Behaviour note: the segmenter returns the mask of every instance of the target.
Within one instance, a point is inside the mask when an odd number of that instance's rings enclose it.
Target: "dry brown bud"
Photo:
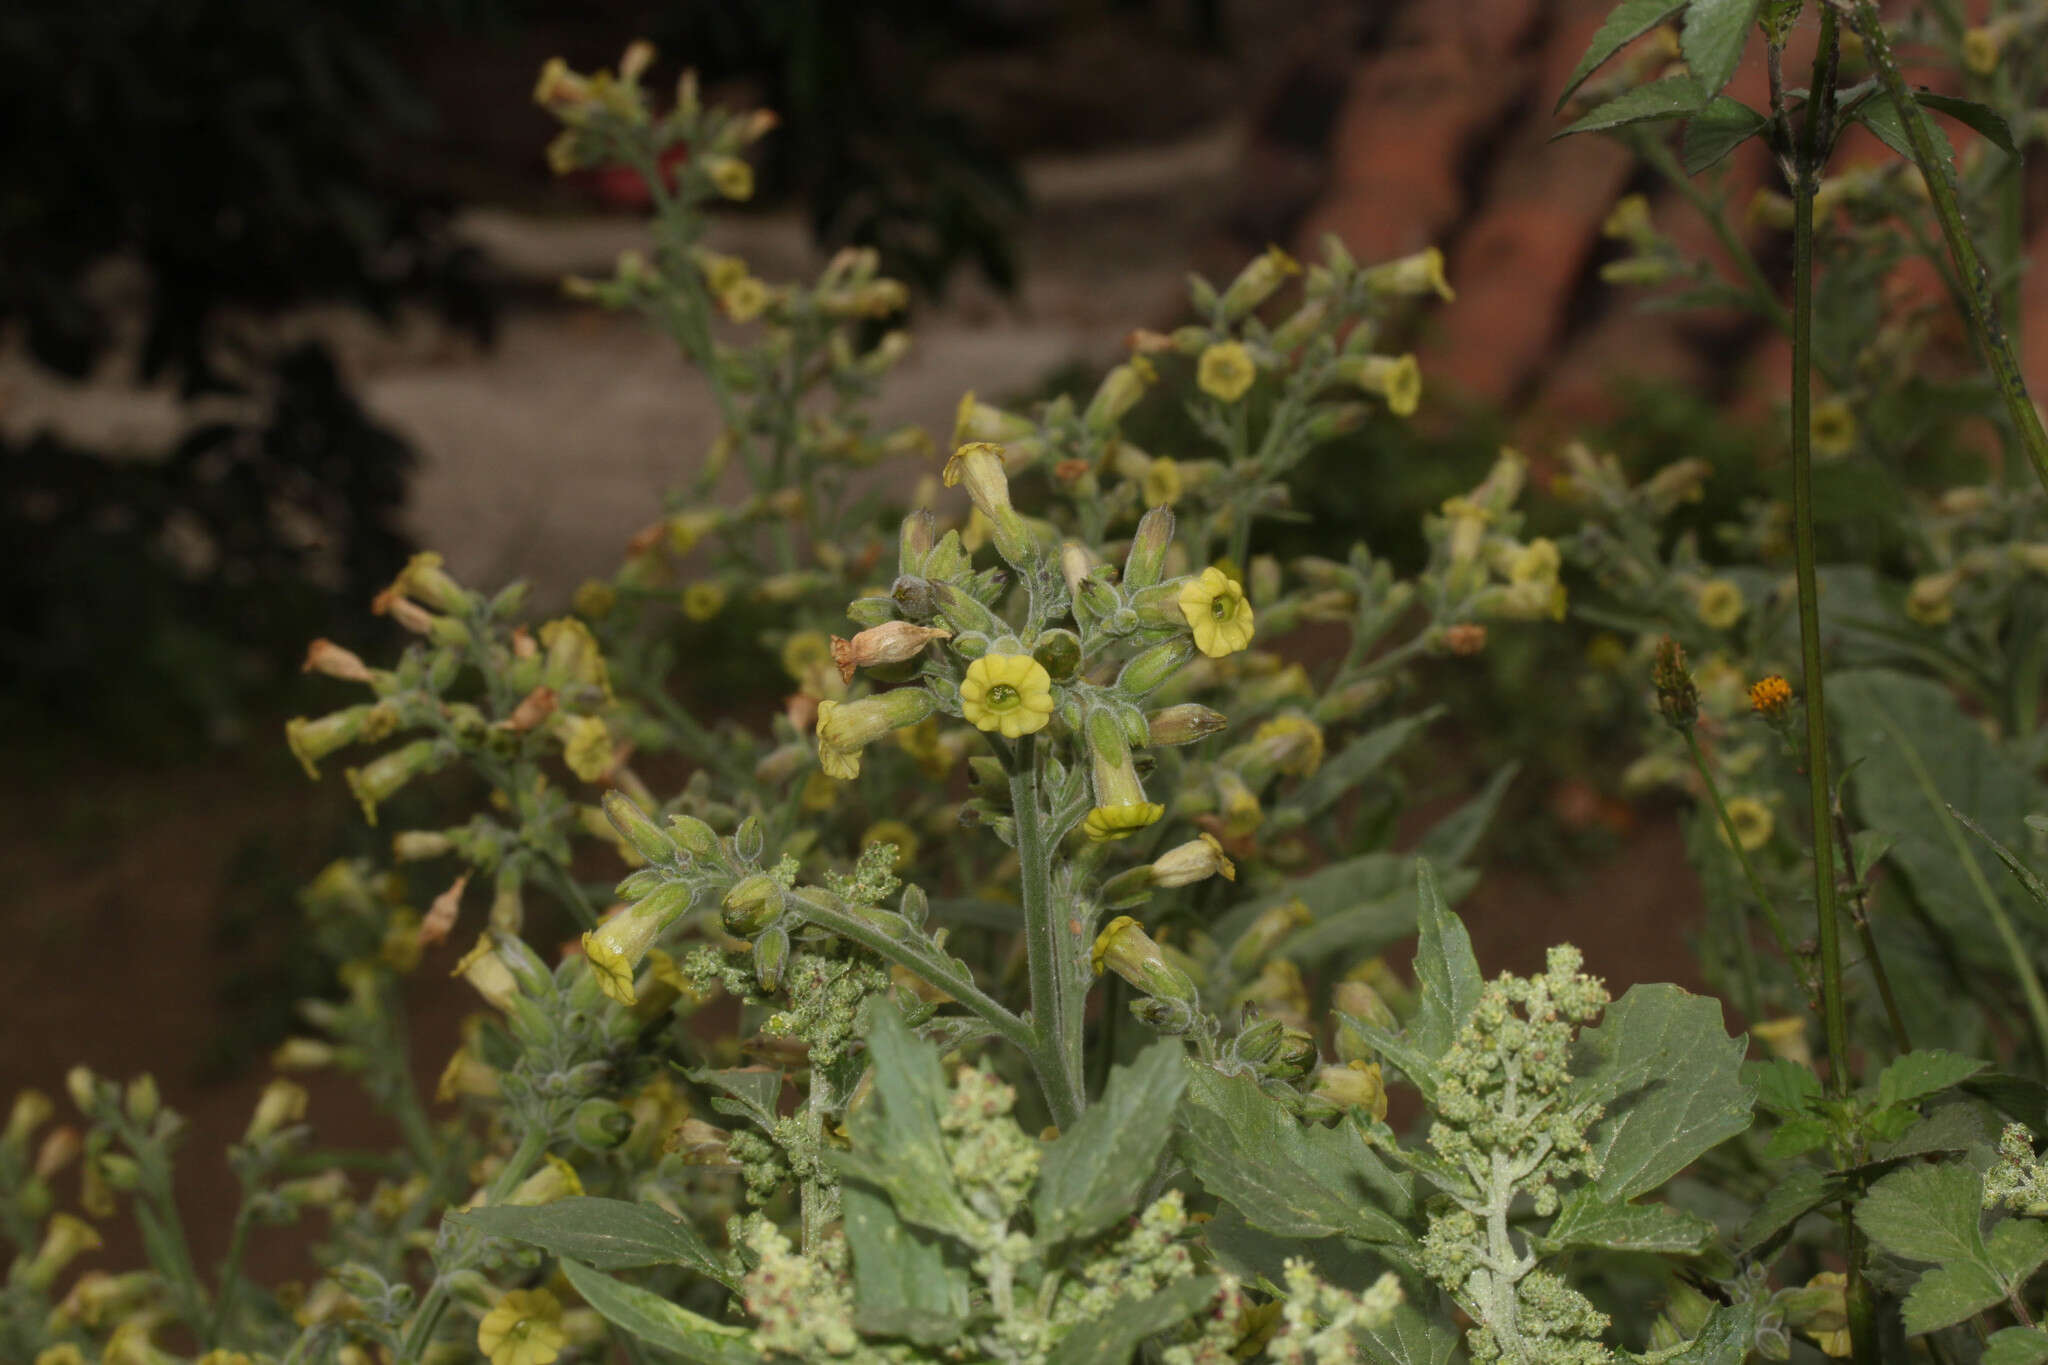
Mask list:
[[[451,931],[459,914],[461,899],[470,876],[465,873],[431,903],[429,912],[422,921],[417,934],[418,942],[423,946],[443,941]]]
[[[373,674],[362,659],[351,651],[323,638],[314,640],[309,646],[302,667],[303,672],[318,672],[331,677],[354,682],[370,682]]]
[[[499,723],[497,727],[519,733],[530,731],[545,721],[558,707],[558,695],[555,689],[543,685],[536,687],[523,698],[507,718]]]
[[[900,621],[890,621],[858,632],[850,641],[833,635],[830,641],[831,654],[843,682],[850,682],[855,671],[862,667],[903,662],[916,657],[931,640],[950,638],[951,631]]]

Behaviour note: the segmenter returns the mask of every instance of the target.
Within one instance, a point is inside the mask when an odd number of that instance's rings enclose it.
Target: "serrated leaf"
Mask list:
[[[1905,1298],[1902,1315],[1906,1329],[1911,1334],[1922,1334],[1959,1323],[2001,1300],[2005,1296],[1997,1280],[1982,1266],[1966,1262],[1939,1266],[1923,1274]]]
[[[1392,1318],[1380,1327],[1364,1331],[1357,1339],[1369,1359],[1377,1365],[1449,1365],[1459,1345],[1459,1334],[1447,1324],[1450,1314],[1427,1315],[1405,1300],[1396,1307]]]
[[[1572,95],[1591,73],[1627,44],[1668,20],[1685,7],[1685,0],[1623,0],[1609,14],[1570,75],[1556,104],[1555,111],[1561,111]]]
[[[1716,1233],[1713,1225],[1691,1214],[1664,1204],[1616,1204],[1600,1199],[1592,1187],[1582,1187],[1567,1202],[1541,1240],[1547,1246],[1558,1250],[1589,1249],[1686,1254],[1696,1252]]]
[[[1304,819],[1318,815],[1374,774],[1442,713],[1443,707],[1434,707],[1374,728],[1350,740],[1280,805],[1298,810]]]
[[[1914,98],[1921,106],[1947,115],[1975,131],[2009,155],[2018,155],[2013,133],[2005,118],[1995,110],[1979,102],[1952,96],[1923,91],[1915,93]]]
[[[1046,1358],[1047,1365],[1126,1365],[1143,1339],[1175,1326],[1204,1309],[1215,1298],[1220,1282],[1213,1276],[1200,1276],[1175,1282],[1137,1303],[1117,1302],[1106,1315],[1082,1323],[1060,1341]]]
[[[1329,913],[1288,937],[1276,951],[1300,964],[1311,968],[1339,955],[1352,960],[1378,951],[1405,938],[1416,929],[1419,904],[1415,887],[1411,884],[1388,894]],[[1477,882],[1476,870],[1456,867],[1443,876],[1439,884],[1446,901],[1455,902]]]
[[[1909,1052],[1893,1060],[1880,1075],[1877,1087],[1877,1103],[1881,1106],[1913,1103],[1924,1097],[1949,1088],[1987,1069],[1987,1062],[1938,1049]]]
[[[570,1258],[560,1261],[562,1273],[587,1304],[615,1326],[693,1365],[759,1365],[760,1357],[746,1329],[719,1324],[669,1302],[656,1293],[622,1282]]]
[[[1131,1213],[1149,1182],[1172,1133],[1175,1110],[1188,1081],[1179,1040],[1162,1039],[1141,1052],[1131,1065],[1115,1068],[1100,1100],[1085,1110],[1080,1120],[1045,1151],[1033,1200],[1037,1239],[1041,1246],[1097,1234]]]
[[[529,1243],[558,1257],[574,1259],[605,1270],[670,1264],[686,1266],[732,1289],[738,1281],[693,1229],[654,1206],[606,1198],[572,1196],[543,1205],[485,1207],[447,1214],[448,1221],[497,1237]]]
[[[1321,1280],[1340,1288],[1361,1292],[1387,1269],[1386,1261],[1372,1248],[1342,1236],[1308,1240],[1277,1235],[1252,1226],[1234,1206],[1224,1202],[1203,1229],[1203,1240],[1215,1257],[1217,1266],[1254,1284],[1261,1276],[1275,1285],[1284,1285],[1285,1261],[1297,1257],[1307,1259]]]
[[[1707,101],[1698,84],[1688,75],[1673,75],[1631,89],[1595,108],[1555,135],[1554,139],[1586,132],[1599,131],[1646,121],[1685,117],[1698,112]]]
[[[873,1067],[874,1086],[870,1101],[850,1112],[847,1122],[852,1142],[851,1151],[827,1153],[834,1165],[844,1173],[871,1185],[888,1197],[900,1218],[974,1244],[987,1225],[969,1209],[957,1188],[942,1137],[940,1114],[950,1097],[937,1050],[914,1035],[894,1007],[879,998],[869,1006],[866,1040]]]
[[[1832,1128],[1819,1118],[1806,1117],[1784,1121],[1767,1139],[1763,1154],[1769,1160],[1787,1160],[1818,1149],[1828,1143],[1832,1135]]]
[[[1448,908],[1430,863],[1416,860],[1419,937],[1413,968],[1418,982],[1419,1002],[1407,1031],[1411,1043],[1432,1062],[1442,1057],[1476,1008],[1484,982],[1464,924]]]
[[[1807,1116],[1812,1101],[1818,1099],[1822,1093],[1819,1078],[1809,1067],[1785,1058],[1774,1058],[1767,1061],[1749,1064],[1744,1073],[1756,1087],[1756,1103],[1758,1107],[1788,1118]]]
[[[1754,136],[1769,124],[1762,114],[1727,96],[1716,96],[1706,107],[1687,121],[1683,141],[1683,165],[1688,175],[1698,175],[1721,161],[1743,142]]]
[[[1873,1184],[1854,1212],[1859,1227],[1883,1249],[1909,1260],[1947,1264],[1982,1261],[1984,1253],[1980,1231],[1982,1180],[1975,1172],[1958,1164],[1908,1166]]]
[[[1664,1365],[1744,1365],[1754,1345],[1761,1308],[1754,1302],[1743,1302],[1728,1306],[1716,1306],[1698,1335],[1677,1354],[1666,1358]]]
[[[1574,1086],[1575,1096],[1617,1095],[1590,1136],[1601,1170],[1593,1185],[1608,1202],[1620,1203],[1657,1187],[1708,1150],[1750,1126],[1756,1090],[1743,1077],[1743,1043],[1726,1035],[1719,1002],[1667,985],[1637,985],[1609,1007],[1600,1025],[1581,1034],[1580,1045],[1599,1063]]]
[[[1974,1146],[1995,1146],[2000,1129],[1988,1106],[1977,1100],[1941,1105],[1894,1141],[1875,1148],[1871,1155],[1876,1161],[1888,1161],[1932,1153],[1965,1151]]]
[[[1988,1340],[1978,1365],[2040,1365],[2048,1360],[2048,1333],[2037,1327],[2011,1327],[1996,1332]]]
[[[2048,1225],[2032,1218],[2013,1218],[1997,1223],[1985,1239],[1987,1263],[2007,1284],[2018,1285],[2048,1260]]]
[[[1689,0],[1680,42],[1681,52],[1703,95],[1716,95],[1733,76],[1755,21],[1760,0]]]
[[[1510,762],[1496,771],[1483,790],[1430,827],[1417,842],[1414,852],[1437,866],[1457,868],[1469,859],[1483,836],[1509,787],[1521,769],[1519,763]]]
[[[1800,1219],[1821,1206],[1839,1198],[1848,1188],[1848,1181],[1809,1167],[1793,1171],[1775,1183],[1756,1207],[1738,1233],[1738,1246],[1746,1256],[1774,1240],[1781,1234],[1790,1231]]]
[[[1402,1180],[1389,1170],[1349,1123],[1332,1128],[1305,1126],[1246,1077],[1224,1077],[1206,1067],[1192,1070],[1182,1105],[1181,1155],[1207,1190],[1237,1208],[1252,1225],[1285,1236],[1317,1238],[1341,1233],[1367,1242],[1404,1244],[1412,1239],[1400,1219],[1410,1212],[1410,1196]]]
[[[1887,93],[1881,91],[1874,94],[1857,107],[1854,117],[1900,156],[1910,161],[1915,158],[1900,111]],[[1921,119],[1937,155],[1944,158],[1946,170],[1952,175],[1956,152],[1945,133],[1915,107],[1910,114]]]
[[[842,1182],[841,1195],[845,1236],[854,1264],[856,1326],[863,1332],[894,1336],[929,1345],[956,1341],[969,1312],[969,1282],[964,1266],[941,1237],[900,1220],[885,1195],[857,1180]]]

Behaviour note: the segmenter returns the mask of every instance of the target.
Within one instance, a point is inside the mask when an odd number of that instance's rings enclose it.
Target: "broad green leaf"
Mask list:
[[[1959,1164],[1913,1165],[1894,1172],[1874,1184],[1854,1211],[1857,1223],[1872,1240],[1887,1251],[1910,1260],[1947,1264],[1983,1261],[1984,1247],[1980,1232],[1982,1180],[1973,1170]]]
[[[1904,1324],[1908,1333],[1923,1334],[1964,1321],[2001,1300],[2005,1294],[1997,1279],[1983,1266],[1967,1262],[1937,1266],[1923,1274],[1906,1297],[1903,1307]]]
[[[1704,96],[1716,95],[1733,76],[1755,21],[1760,0],[1689,0],[1681,37],[1681,52]]]
[[[621,1329],[693,1365],[759,1365],[760,1358],[746,1329],[721,1325],[669,1302],[653,1292],[625,1283],[572,1259],[561,1259],[561,1270],[578,1294],[603,1317]]]
[[[1589,75],[1628,43],[1668,20],[1685,7],[1685,0],[1623,0],[1610,13],[1569,77],[1553,111],[1561,111],[1568,100]]]
[[[847,1180],[840,1186],[845,1235],[853,1259],[856,1325],[864,1332],[901,1337],[928,1345],[957,1341],[969,1310],[969,1279],[954,1250],[939,1236],[901,1221],[886,1197],[858,1180]]]
[[[1617,1095],[1590,1137],[1602,1170],[1593,1185],[1607,1202],[1618,1204],[1657,1187],[1714,1146],[1750,1126],[1756,1089],[1742,1077],[1743,1043],[1726,1035],[1719,1002],[1661,984],[1634,986],[1608,1009],[1600,1025],[1581,1034],[1580,1045],[1599,1063],[1575,1088],[1581,1095]]]
[[[1900,1056],[1887,1065],[1877,1081],[1877,1105],[1908,1104],[1956,1085],[1987,1068],[1989,1063],[1941,1050],[1917,1050]]]
[[[1887,93],[1878,92],[1858,106],[1854,117],[1896,153],[1910,161],[1915,157],[1900,112]],[[1942,158],[1946,168],[1952,175],[1956,152],[1945,133],[1915,107],[1910,113],[1920,119],[1928,133],[1936,155]]]
[[[1438,867],[1459,868],[1471,857],[1520,768],[1519,763],[1508,763],[1497,771],[1482,791],[1433,825],[1417,842],[1414,852]]]
[[[1118,1302],[1104,1315],[1081,1324],[1061,1340],[1046,1358],[1047,1365],[1127,1365],[1142,1340],[1181,1323],[1207,1307],[1216,1295],[1220,1282],[1213,1276],[1200,1276],[1175,1282],[1137,1303]]]
[[[1883,670],[1857,670],[1830,676],[1826,692],[1830,716],[1843,753],[1859,762],[1847,783],[1860,823],[1898,836],[1887,862],[1909,882],[1915,898],[1955,954],[1966,964],[2004,972],[2011,970],[1983,900],[1989,880],[1972,855],[1948,807],[1973,812],[1990,837],[2010,847],[2024,843],[2023,812],[2041,807],[2048,792],[2008,755],[1998,749],[1942,685]],[[2048,924],[2048,914],[2015,886],[1988,888],[2013,918],[2036,925]]]
[[[533,1244],[552,1254],[608,1270],[667,1264],[683,1265],[732,1288],[738,1280],[691,1227],[654,1206],[598,1197],[571,1197],[542,1205],[485,1207],[448,1214],[448,1221],[494,1236]]]
[[[1706,1324],[1692,1341],[1676,1355],[1666,1358],[1665,1365],[1741,1365],[1750,1359],[1761,1309],[1755,1302],[1743,1302],[1730,1306],[1716,1306]]]
[[[1707,100],[1698,85],[1689,75],[1674,75],[1634,88],[1595,108],[1554,136],[1558,138],[1578,133],[1599,131],[1646,121],[1686,117],[1699,111]]]
[[[1772,1186],[1738,1232],[1738,1248],[1747,1256],[1772,1242],[1782,1233],[1789,1232],[1802,1217],[1823,1205],[1839,1198],[1849,1187],[1847,1181],[1810,1167],[1793,1170]]]
[[[2018,155],[2012,130],[2003,116],[1990,107],[1978,102],[1953,96],[1921,91],[1915,93],[1914,98],[1921,106],[1947,115],[1975,131],[2009,155]]]
[[[1162,1039],[1144,1050],[1130,1065],[1115,1068],[1100,1100],[1090,1106],[1075,1125],[1045,1150],[1033,1201],[1037,1241],[1042,1245],[1097,1234],[1131,1213],[1149,1182],[1172,1134],[1174,1113],[1188,1080],[1178,1039]]]
[[[875,1081],[870,1101],[850,1112],[848,1119],[852,1150],[828,1154],[840,1171],[875,1187],[892,1201],[899,1218],[976,1244],[987,1227],[966,1205],[952,1176],[951,1160],[943,1145],[940,1115],[950,1096],[936,1049],[916,1037],[893,1007],[879,999],[869,1006],[867,1040]]]
[[[1321,917],[1286,939],[1277,951],[1304,966],[1315,966],[1336,957],[1354,959],[1380,951],[1415,932],[1419,904],[1415,887],[1410,885],[1386,895]],[[1457,868],[1446,873],[1439,884],[1446,899],[1453,902],[1464,895],[1478,881],[1475,869]]]
[[[1689,1213],[1661,1204],[1618,1204],[1605,1201],[1588,1185],[1574,1193],[1540,1241],[1556,1250],[1587,1249],[1688,1254],[1697,1251],[1716,1234],[1713,1225]]]
[[[1182,1107],[1180,1153],[1207,1190],[1237,1208],[1252,1225],[1285,1236],[1317,1238],[1341,1233],[1367,1242],[1405,1244],[1412,1238],[1399,1219],[1409,1214],[1411,1198],[1402,1179],[1389,1170],[1350,1123],[1328,1128],[1305,1126],[1246,1077],[1224,1077],[1206,1067],[1191,1071]]]
[[[1788,1118],[1806,1116],[1811,1105],[1822,1093],[1820,1081],[1811,1068],[1785,1058],[1774,1058],[1767,1061],[1745,1065],[1744,1074],[1756,1086],[1756,1103],[1758,1107]]]
[[[1329,759],[1288,798],[1280,804],[1282,810],[1293,809],[1304,819],[1314,818],[1374,774],[1442,713],[1442,707],[1434,707],[1380,726],[1354,738]]]
[[[1830,1141],[1833,1131],[1829,1124],[1819,1118],[1805,1117],[1785,1121],[1772,1133],[1765,1146],[1764,1155],[1767,1159],[1782,1161],[1819,1149]]]
[[[2040,1365],[2048,1360],[2048,1332],[2038,1327],[2011,1327],[1996,1332],[1988,1340],[1983,1354],[1979,1359],[1979,1365]]]
[[[1368,1358],[1377,1365],[1449,1365],[1459,1346],[1459,1333],[1447,1324],[1450,1320],[1449,1310],[1436,1314],[1424,1314],[1410,1301],[1405,1300],[1396,1307],[1393,1318],[1382,1327],[1367,1330],[1358,1339]]]
[[[1483,986],[1483,979],[1464,924],[1448,909],[1434,872],[1427,860],[1418,859],[1415,863],[1420,934],[1413,965],[1419,988],[1419,1002],[1408,1028],[1409,1040],[1432,1061],[1442,1057],[1476,1008]]]
[[[1409,859],[1390,852],[1374,852],[1333,863],[1308,876],[1288,882],[1282,889],[1235,905],[1217,920],[1210,936],[1220,944],[1232,944],[1265,909],[1299,898],[1319,921],[1365,902],[1380,900],[1412,883]],[[1414,928],[1412,912],[1407,924],[1397,932],[1397,938]]]
[[[1897,1139],[1873,1150],[1872,1157],[1879,1161],[1892,1161],[1911,1156],[1942,1152],[1965,1151],[1974,1146],[1996,1146],[2000,1127],[1989,1105],[1974,1099],[1937,1107]]]
[[[1687,121],[1683,141],[1683,164],[1688,175],[1697,175],[1718,163],[1739,145],[1765,128],[1769,122],[1763,115],[1738,101],[1726,96],[1716,96],[1706,107]]]
[[[1986,1239],[1987,1264],[2009,1285],[2019,1285],[2048,1259],[2048,1224],[2032,1218],[2011,1218],[1996,1224]]]
[[[2031,1079],[2002,1073],[1980,1074],[1963,1083],[1961,1090],[1991,1104],[2006,1116],[2027,1126],[2038,1140],[2048,1136],[2048,1088]]]
[[[1341,1236],[1307,1240],[1273,1234],[1250,1225],[1235,1207],[1225,1202],[1203,1228],[1203,1238],[1220,1267],[1251,1283],[1262,1277],[1276,1285],[1284,1284],[1285,1262],[1291,1258],[1306,1258],[1320,1278],[1337,1287],[1361,1292],[1389,1268],[1386,1261],[1375,1249]]]

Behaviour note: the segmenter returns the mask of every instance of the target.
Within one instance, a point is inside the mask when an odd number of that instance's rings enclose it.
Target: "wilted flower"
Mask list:
[[[830,653],[843,682],[850,682],[857,668],[908,661],[921,653],[930,641],[951,638],[951,631],[900,621],[890,621],[859,632],[850,640],[835,636],[830,637]]]

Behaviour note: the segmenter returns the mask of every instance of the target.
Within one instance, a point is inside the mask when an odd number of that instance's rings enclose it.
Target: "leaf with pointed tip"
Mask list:
[[[841,1183],[843,1222],[847,1245],[853,1259],[856,1326],[863,1332],[902,1337],[928,1346],[957,1340],[969,1311],[969,1279],[960,1255],[942,1237],[900,1220],[885,1195],[855,1179]]]
[[[1743,1302],[1730,1306],[1716,1306],[1705,1325],[1690,1343],[1675,1355],[1665,1358],[1665,1365],[1741,1365],[1750,1358],[1761,1310],[1757,1303]]]
[[[1747,1256],[1770,1246],[1783,1234],[1789,1234],[1801,1219],[1814,1210],[1841,1197],[1850,1186],[1846,1180],[1807,1166],[1793,1171],[1772,1186],[1739,1231],[1737,1241],[1739,1249]]]
[[[827,1153],[837,1169],[876,1188],[890,1199],[899,1218],[974,1244],[986,1230],[986,1221],[976,1216],[959,1193],[942,1136],[940,1115],[950,1096],[937,1050],[914,1035],[895,1008],[879,998],[869,1005],[866,1041],[873,1065],[874,1089],[868,1102],[850,1112],[847,1122],[853,1145],[849,1151]]]
[[[1037,1241],[1041,1246],[1096,1235],[1133,1212],[1172,1134],[1175,1110],[1188,1081],[1180,1041],[1168,1038],[1152,1044],[1128,1065],[1115,1068],[1101,1098],[1084,1111],[1079,1121],[1045,1150],[1033,1199]]]
[[[1689,75],[1673,75],[1633,88],[1595,108],[1553,136],[1553,140],[1579,133],[1599,131],[1646,121],[1681,118],[1695,114],[1706,104],[1706,98],[1698,85]]]
[[[1448,1304],[1439,1315],[1421,1313],[1411,1301],[1405,1300],[1397,1306],[1391,1319],[1380,1327],[1366,1330],[1356,1339],[1374,1365],[1448,1365],[1459,1345],[1459,1333],[1446,1324],[1452,1319]]]
[[[1975,131],[2009,155],[2018,155],[2012,129],[2003,116],[1988,106],[1978,102],[1953,96],[1923,91],[1915,93],[1914,98],[1921,106],[1947,115]]]
[[[1760,0],[1689,0],[1681,40],[1681,53],[1704,96],[1715,95],[1732,78],[1755,22]]]
[[[559,1262],[563,1274],[587,1304],[615,1326],[693,1365],[759,1365],[760,1358],[747,1329],[722,1325],[687,1310],[650,1291],[623,1282],[570,1258]]]
[[[1886,92],[1877,92],[1857,107],[1854,117],[1894,151],[1909,161],[1915,158],[1901,112]],[[1920,119],[1928,134],[1936,155],[1943,157],[1945,169],[1952,175],[1955,158],[1954,148],[1943,131],[1922,113],[1916,105],[1909,113]]]
[[[738,1280],[689,1225],[650,1205],[598,1197],[571,1197],[536,1206],[502,1205],[449,1213],[448,1221],[498,1237],[529,1243],[559,1257],[579,1260],[600,1269],[621,1269],[667,1264],[686,1266],[732,1289]]]
[[[1624,46],[1672,17],[1685,7],[1685,0],[1623,0],[1608,16],[1568,78],[1553,111],[1561,111],[1572,95],[1593,71],[1603,64]]]
[[[1179,1324],[1203,1310],[1215,1298],[1220,1282],[1210,1275],[1176,1281],[1137,1303],[1118,1302],[1104,1315],[1081,1324],[1060,1341],[1046,1358],[1046,1365],[1128,1365],[1132,1355],[1144,1339]]]
[[[1407,1030],[1411,1043],[1432,1062],[1442,1057],[1470,1017],[1485,985],[1464,924],[1447,907],[1433,869],[1426,859],[1416,859],[1420,935],[1413,966],[1419,989],[1419,1004]]]
[[[1762,114],[1727,96],[1716,96],[1707,106],[1687,121],[1683,141],[1683,164],[1688,175],[1697,175],[1718,163],[1742,143],[1768,126],[1768,121]]]
[[[1584,1249],[1689,1254],[1697,1252],[1716,1233],[1713,1224],[1669,1205],[1612,1203],[1600,1198],[1591,1186],[1584,1186],[1569,1199],[1540,1241],[1553,1250]]]
[[[1987,1069],[1989,1063],[1938,1049],[1929,1049],[1906,1053],[1889,1063],[1879,1077],[1876,1103],[1881,1107],[1897,1104],[1909,1104],[1958,1084]]]
[[[1280,805],[1280,809],[1293,808],[1303,820],[1317,816],[1380,769],[1442,713],[1443,707],[1434,707],[1379,726],[1350,740]]]

